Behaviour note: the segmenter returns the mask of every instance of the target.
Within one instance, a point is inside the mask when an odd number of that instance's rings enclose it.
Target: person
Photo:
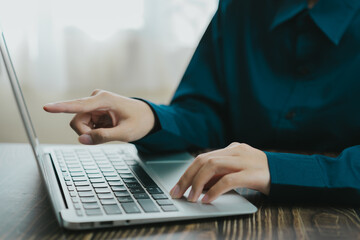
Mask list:
[[[172,197],[179,198],[191,187],[188,201],[197,202],[203,190],[208,189],[201,201],[208,204],[220,195],[234,188],[243,187],[258,190],[274,200],[297,201],[319,201],[355,204],[360,200],[360,33],[360,1],[352,0],[223,0],[201,40],[169,105],[160,105],[141,99],[129,98],[101,90],[95,90],[91,97],[45,105],[44,110],[54,113],[76,113],[70,125],[79,135],[79,141],[84,144],[98,144],[114,140],[134,143],[140,151],[166,152],[203,149],[218,149],[198,156],[170,192]],[[330,152],[342,152],[336,158],[318,154],[310,155],[291,153],[295,151]],[[264,151],[259,149],[275,149],[281,152]]]

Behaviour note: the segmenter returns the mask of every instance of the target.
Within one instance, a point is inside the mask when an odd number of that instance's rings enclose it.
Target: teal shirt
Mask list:
[[[271,176],[270,199],[332,201],[352,204],[360,202],[360,28],[360,0],[320,0],[311,10],[307,9],[307,0],[223,0],[199,44],[170,104],[160,105],[149,102],[157,118],[157,126],[153,132],[135,143],[140,150],[165,152],[209,148],[222,148],[235,141],[245,143],[260,149],[277,149],[285,151],[315,151],[326,152],[343,151],[338,157],[332,158],[320,155],[307,155],[266,152]]]

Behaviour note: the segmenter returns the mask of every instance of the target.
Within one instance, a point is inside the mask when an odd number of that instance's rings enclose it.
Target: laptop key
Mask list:
[[[116,168],[118,173],[121,174],[131,174],[131,172],[127,167],[123,168],[118,167],[120,168],[114,167]]]
[[[106,177],[117,177],[118,175],[114,172],[105,172],[102,174]]]
[[[94,203],[83,203],[84,210],[85,209],[93,209],[100,208],[99,204],[96,202]]]
[[[111,187],[113,191],[122,191],[127,190],[125,186],[121,185],[123,186],[113,186]]]
[[[120,166],[126,167],[125,166],[127,165],[121,160],[111,160],[114,167],[117,166],[121,167]]]
[[[162,208],[162,210],[166,212],[170,212],[177,211],[179,210],[174,206],[176,205],[164,205],[160,207]]]
[[[137,199],[149,199],[150,198],[148,194],[144,193],[137,193],[133,194],[134,198]]]
[[[90,191],[93,189],[89,186],[79,186],[81,187],[76,187],[76,188],[78,192]]]
[[[93,216],[102,215],[102,212],[100,208],[96,208],[98,209],[85,209],[86,214],[89,216]]]
[[[121,178],[134,178],[134,176],[130,173],[121,173],[119,174]]]
[[[164,199],[168,199],[168,197],[164,194],[152,194],[152,196],[155,200]]]
[[[125,190],[123,191],[116,191],[114,192],[115,196],[120,197],[130,196],[129,192]]]
[[[144,171],[142,167],[137,164],[138,165],[131,165],[129,166],[131,169],[133,171],[140,181],[146,188],[151,187],[157,187],[156,183],[152,180],[148,174]]]
[[[161,200],[156,200],[156,202],[160,205],[173,205],[173,203],[168,199],[159,199]]]
[[[151,194],[161,194],[164,192],[158,187],[149,187],[145,189]]]
[[[76,182],[74,183],[76,187],[83,186],[89,186],[89,182],[85,181],[80,181],[82,182]]]
[[[94,183],[103,183],[106,181],[104,179],[100,178],[94,178],[89,180],[91,181],[89,182]]]
[[[106,213],[106,214],[110,215],[115,214],[121,214],[121,212],[120,208],[116,205],[115,204],[113,205],[104,205],[103,207]]]
[[[89,191],[85,192],[79,192],[79,196],[82,197],[90,197],[94,196],[94,193],[92,191]]]
[[[72,172],[74,173],[70,173],[71,177],[82,177],[86,175],[82,172]]]
[[[75,172],[82,172],[82,168],[73,167],[68,169],[70,173]]]
[[[106,188],[95,188],[95,192],[98,193],[110,193],[111,192],[110,189]]]
[[[95,163],[91,162],[83,162],[82,165],[85,166],[96,166]]]
[[[69,191],[70,196],[72,197],[76,197],[76,192],[74,191]]]
[[[73,177],[72,179],[74,182],[87,181],[87,178],[85,177]]]
[[[151,199],[139,199],[137,200],[139,204],[143,209],[146,212],[160,212],[160,210],[158,208]]]
[[[114,167],[117,171],[119,173],[128,173],[131,171],[129,171],[127,166],[123,165],[125,166],[121,165],[115,165]]]
[[[133,202],[133,199],[129,196],[125,196],[121,197],[117,197],[117,200],[121,203],[129,202]]]
[[[97,194],[98,198],[101,199],[112,199],[113,197],[113,195],[109,193],[105,193],[101,194]]]
[[[130,214],[135,213],[139,213],[141,212],[137,206],[134,202],[124,202],[126,203],[121,203],[121,205],[126,213]]]
[[[125,178],[122,180],[126,183],[137,183],[138,181],[134,178]]]
[[[127,187],[130,188],[141,188],[141,185],[137,182],[133,182],[135,183],[126,183]]]
[[[100,167],[100,169],[103,173],[108,172],[110,172],[114,171],[113,168],[109,167]]]
[[[102,205],[116,204],[117,203],[115,199],[101,199],[100,201]]]
[[[105,183],[95,183],[91,185],[95,188],[107,188],[108,185]]]
[[[78,203],[74,203],[74,208],[77,209],[81,209],[81,205]]]
[[[95,166],[84,166],[84,169],[87,170],[95,170],[98,168]]]
[[[129,188],[130,192],[134,194],[135,193],[144,193],[144,190],[141,188]]]
[[[97,202],[96,198],[94,197],[81,197],[80,199],[82,203],[90,203]]]
[[[108,182],[114,181],[118,181],[121,179],[118,177],[105,177]]]
[[[88,177],[91,179],[98,178],[102,178],[102,175],[100,174],[88,174]]]
[[[121,181],[119,180],[120,181],[116,181],[108,182],[110,186],[122,186],[123,185]]]
[[[67,186],[71,186],[72,184],[72,182],[71,181],[67,181],[65,182]]]

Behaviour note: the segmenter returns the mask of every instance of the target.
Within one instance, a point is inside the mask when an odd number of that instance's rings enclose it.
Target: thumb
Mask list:
[[[95,145],[117,140],[121,141],[123,137],[120,132],[118,127],[114,128],[101,128],[92,130],[83,135],[79,136],[79,142],[83,144],[90,145]]]

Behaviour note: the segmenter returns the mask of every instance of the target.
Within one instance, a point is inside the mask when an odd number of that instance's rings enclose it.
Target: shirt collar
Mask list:
[[[338,45],[341,39],[349,25],[351,21],[360,8],[360,0],[320,0],[313,8],[309,10],[309,14],[314,22],[334,44]],[[274,29],[281,24],[292,18],[302,11],[307,9],[307,0],[285,0],[278,4],[278,9],[270,26],[270,30]]]

